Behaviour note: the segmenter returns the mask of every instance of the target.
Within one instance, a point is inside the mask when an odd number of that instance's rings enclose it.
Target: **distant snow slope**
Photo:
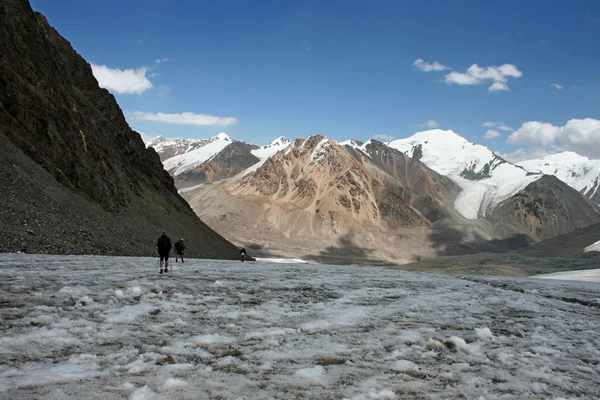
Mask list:
[[[600,160],[591,160],[586,157],[581,156],[573,152],[563,152],[556,154],[550,155],[543,158],[524,161],[517,164],[532,172],[539,171],[548,175],[554,175],[564,182],[582,193],[600,205]]]
[[[280,136],[271,142],[270,144],[251,151],[253,155],[260,159],[260,161],[248,168],[239,175],[244,176],[259,169],[267,160],[278,152],[285,149],[291,144],[290,140],[282,136]]]
[[[446,131],[437,129],[417,133],[409,138],[390,141],[387,146],[398,150],[411,157],[419,159],[435,171],[451,178],[463,188],[455,203],[456,210],[467,219],[474,219],[484,216],[504,200],[517,193],[528,185],[541,177],[541,175],[529,175],[525,169],[507,162],[498,156],[486,147],[472,143],[452,131]]]
[[[597,307],[582,304],[599,304],[600,284],[517,278],[453,277],[371,268],[289,264],[249,263],[188,259],[166,275],[157,275],[155,258],[26,255],[0,254],[0,399],[67,399],[96,398],[159,399],[355,399],[554,399],[565,398],[592,399],[599,398],[600,320]]]
[[[536,278],[545,279],[568,280],[580,281],[595,282],[600,282],[600,269],[591,269],[589,270],[583,270],[560,272],[554,273],[541,275],[537,275]],[[600,248],[597,250],[600,251]]]
[[[223,150],[227,146],[232,143],[232,139],[225,133],[220,133],[220,134],[207,140],[207,143],[202,146],[186,152],[176,155],[165,160],[163,164],[166,170],[171,173],[171,175],[176,176],[204,162],[209,160]]]
[[[600,252],[600,241],[598,241],[593,244],[584,248],[584,252],[592,252],[590,251]]]

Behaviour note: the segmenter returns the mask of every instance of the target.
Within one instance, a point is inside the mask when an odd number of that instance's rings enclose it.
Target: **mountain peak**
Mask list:
[[[232,139],[226,133],[222,132],[215,136],[215,138],[220,139],[218,140],[232,141]]]
[[[291,143],[291,141],[287,138],[283,136],[280,136],[273,140],[269,145],[270,146],[278,146],[285,145]]]

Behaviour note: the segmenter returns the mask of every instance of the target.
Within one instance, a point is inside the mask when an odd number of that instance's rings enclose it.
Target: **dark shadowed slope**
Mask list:
[[[151,149],[146,149],[139,135],[130,129],[118,104],[109,92],[100,88],[92,73],[90,65],[49,25],[44,16],[34,12],[26,0],[1,0],[0,7],[0,197],[3,205],[0,210],[1,229],[0,251],[25,251],[57,253],[93,253],[130,255],[153,254],[155,240],[163,229],[172,235],[185,237],[191,256],[222,258],[237,258],[235,247],[201,222],[177,192],[172,179],[164,170],[157,154]]]
[[[519,253],[527,256],[544,257],[575,256],[584,254],[584,249],[589,246],[600,240],[600,223],[599,223],[555,237],[551,238],[531,246],[517,251]],[[585,253],[585,257],[596,257],[598,260],[598,267],[600,267],[600,253],[596,252]]]

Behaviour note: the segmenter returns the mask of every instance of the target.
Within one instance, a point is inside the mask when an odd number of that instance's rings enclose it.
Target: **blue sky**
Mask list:
[[[92,64],[99,82],[113,92],[133,128],[151,135],[174,137],[208,137],[224,131],[234,138],[262,145],[281,135],[294,138],[320,133],[337,140],[385,137],[404,138],[429,126],[452,130],[477,143],[484,144],[503,154],[519,151],[527,155],[579,149],[591,157],[600,156],[600,1],[563,1],[410,1],[223,1],[125,0],[31,0],[33,8],[45,14],[53,26]]]

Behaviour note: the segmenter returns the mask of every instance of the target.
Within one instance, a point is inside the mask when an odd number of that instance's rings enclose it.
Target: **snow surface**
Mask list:
[[[475,219],[484,217],[503,201],[517,193],[533,182],[542,177],[542,175],[528,175],[526,170],[507,162],[503,161],[485,146],[474,144],[453,132],[436,129],[417,133],[409,138],[391,141],[388,146],[398,150],[411,157],[415,146],[421,145],[423,154],[421,161],[435,171],[450,178],[458,184],[462,189],[454,204],[455,208],[459,214],[468,219]],[[491,177],[477,181],[472,181],[459,176],[465,169],[480,172],[486,165],[490,165]]]
[[[292,264],[303,263],[307,264],[310,262],[300,259],[280,258],[256,258],[256,261],[261,262],[279,263],[282,264]]]
[[[520,162],[517,164],[528,170],[534,172],[541,172],[548,175],[554,175],[561,180],[577,190],[581,191],[589,197],[592,197],[600,188],[600,160],[591,160],[586,157],[581,156],[573,152],[563,152],[541,158]]]
[[[589,252],[593,251],[600,252],[600,241],[595,242],[595,243],[584,248],[584,252]]]
[[[292,141],[282,136],[277,138],[268,145],[259,148],[251,151],[253,155],[260,159],[259,162],[251,166],[242,172],[239,176],[244,176],[259,169],[269,158],[288,147]]]
[[[596,282],[600,282],[600,269],[590,269],[588,270],[581,270],[561,272],[554,273],[541,275],[537,275],[536,278],[546,279],[569,280],[581,281]]]
[[[600,335],[600,284],[523,278],[464,277],[440,276],[374,268],[202,260],[188,259],[184,265],[176,264],[168,275],[157,275],[155,258],[0,254],[0,398],[21,399],[301,399],[532,399],[594,399],[600,397]]]
[[[189,169],[209,160],[215,156],[232,142],[231,138],[226,133],[220,133],[220,134],[210,139],[208,143],[203,146],[182,154],[177,155],[167,159],[163,162],[164,168],[174,176],[178,175]]]

